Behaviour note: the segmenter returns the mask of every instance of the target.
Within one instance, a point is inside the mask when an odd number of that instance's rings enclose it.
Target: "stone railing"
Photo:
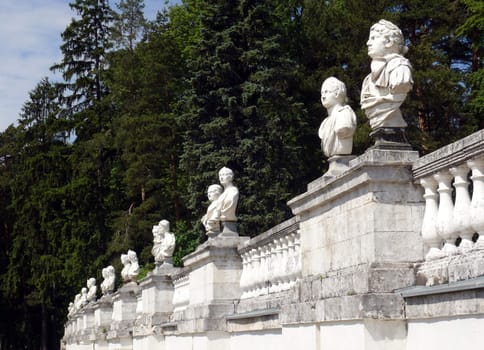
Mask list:
[[[484,129],[421,158],[414,163],[413,170],[414,177],[424,189],[424,196],[426,204],[422,227],[422,237],[429,249],[426,255],[426,260],[434,260],[449,256],[467,252],[476,248],[484,248]]]
[[[249,298],[272,293],[284,291],[292,287],[296,281],[301,275],[301,257],[299,225],[295,217],[252,239],[239,247],[239,252],[241,256],[243,265],[240,281],[240,287],[242,292],[241,299]]]

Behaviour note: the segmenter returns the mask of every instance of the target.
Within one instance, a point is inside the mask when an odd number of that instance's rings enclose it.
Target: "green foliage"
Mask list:
[[[413,146],[424,154],[483,127],[484,104],[482,54],[483,6],[481,1],[409,0],[405,1],[309,0],[188,0],[159,13],[155,21],[146,23],[142,14],[143,0],[121,0],[115,14],[104,0],[76,0],[70,5],[77,15],[63,33],[62,60],[51,68],[62,73],[65,81],[55,84],[43,78],[31,93],[23,108],[17,127],[11,126],[0,134],[0,333],[7,334],[6,348],[57,349],[68,304],[91,275],[100,280],[101,269],[111,263],[120,272],[120,254],[132,248],[138,253],[143,276],[153,269],[152,226],[163,219],[169,220],[177,241],[173,260],[176,266],[206,238],[200,219],[207,207],[206,188],[218,180],[217,171],[224,166],[232,167],[241,196],[238,211],[240,233],[254,237],[290,215],[285,201],[305,190],[306,183],[320,176],[326,164],[319,149],[318,128],[326,113],[320,102],[320,83],[332,74],[347,84],[349,102],[358,116],[354,153],[361,154],[371,145],[367,120],[359,107],[360,84],[371,68],[365,44],[370,26],[382,17],[391,20],[403,30],[409,49],[408,56],[414,68],[414,89],[402,107]]]

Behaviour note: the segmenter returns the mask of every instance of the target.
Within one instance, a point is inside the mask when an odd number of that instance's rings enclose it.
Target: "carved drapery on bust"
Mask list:
[[[170,262],[175,248],[175,235],[170,232],[170,225],[169,221],[165,220],[161,220],[158,225],[153,226],[153,243],[152,253],[154,257],[156,263]]]
[[[129,277],[129,272],[131,263],[129,259],[127,254],[121,254],[121,255],[120,259],[123,266],[121,273],[121,276],[124,282],[128,282],[130,280]]]
[[[365,79],[362,86],[361,95],[361,106],[369,120],[370,125],[373,130],[380,128],[403,128],[408,125],[403,118],[399,108],[412,88],[413,82],[410,62],[403,55],[409,50],[404,44],[403,34],[397,26],[390,22],[385,20],[381,20],[372,26],[367,44],[368,48],[368,55],[372,58],[371,67],[371,72]]]
[[[206,214],[202,217],[201,221],[205,228],[207,236],[212,236],[217,235],[220,231],[220,208],[218,200],[222,194],[223,190],[222,186],[217,184],[213,184],[208,187],[207,194],[209,201],[211,202],[207,210]]]
[[[101,284],[101,290],[103,295],[108,295],[113,292],[115,285],[115,271],[114,267],[110,265],[110,266],[103,268],[102,273],[103,279],[104,279],[102,283]]]
[[[224,189],[223,193],[220,196],[217,201],[219,206],[220,216],[220,221],[222,222],[226,221],[233,222],[237,221],[236,212],[239,196],[239,192],[237,188],[233,184],[233,179],[234,175],[232,170],[224,166],[219,172],[219,180]]]
[[[129,268],[127,272],[128,281],[136,282],[137,277],[139,273],[139,265],[137,256],[136,252],[132,250],[128,250],[127,255],[128,259],[130,263]]]
[[[232,170],[224,166],[219,172],[219,180],[223,188],[217,185],[211,185],[208,191],[208,195],[211,202],[206,214],[201,220],[206,229],[207,235],[211,238],[219,235],[224,237],[233,236],[238,236],[236,225],[237,219],[236,212],[239,196],[239,192],[237,188],[233,183],[233,179],[234,175]]]
[[[350,106],[346,104],[347,97],[345,84],[334,77],[330,77],[323,82],[321,89],[321,103],[327,110],[328,116],[321,124],[318,134],[321,140],[321,145],[323,152],[328,158],[337,155],[350,155],[352,151],[353,137],[356,127],[356,115]]]
[[[88,290],[87,295],[87,302],[94,302],[96,299],[97,288],[96,283],[96,279],[94,278],[89,278],[87,281],[87,286]]]

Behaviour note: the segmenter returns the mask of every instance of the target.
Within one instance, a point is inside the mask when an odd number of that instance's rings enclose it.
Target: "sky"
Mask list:
[[[61,35],[75,14],[71,11],[69,4],[73,0],[0,0],[0,132],[4,131],[10,124],[16,124],[23,104],[27,101],[30,92],[44,76],[53,81],[62,79],[59,74],[54,75],[49,69],[54,63],[60,62],[61,58],[60,45],[62,44]],[[145,0],[145,15],[147,19],[154,19],[156,12],[164,7],[165,0]],[[112,7],[119,1],[115,0],[110,2]]]

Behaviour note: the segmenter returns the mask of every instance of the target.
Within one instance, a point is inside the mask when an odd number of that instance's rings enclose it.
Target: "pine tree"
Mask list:
[[[63,57],[61,62],[53,65],[50,70],[61,72],[65,81],[64,86],[65,90],[64,95],[70,117],[77,119],[76,132],[81,137],[92,132],[92,128],[99,130],[102,126],[102,111],[97,111],[89,116],[78,113],[85,111],[103,98],[107,92],[104,83],[107,66],[106,56],[112,46],[111,35],[111,23],[113,19],[113,14],[107,0],[76,0],[69,5],[77,15],[61,35],[64,42],[61,46]],[[93,125],[88,127],[89,123]]]
[[[61,251],[64,242],[62,234],[65,223],[62,209],[65,194],[64,189],[69,177],[69,169],[67,159],[69,152],[69,147],[64,138],[64,124],[59,122],[60,108],[60,95],[58,87],[44,78],[30,94],[30,99],[24,105],[17,130],[15,152],[13,156],[12,170],[16,175],[11,181],[11,209],[15,218],[11,232],[8,267],[3,278],[4,294],[13,306],[12,312],[17,320],[17,333],[23,328],[26,332],[19,343],[31,348],[51,349],[59,337],[58,326],[63,319],[61,311],[57,308],[58,304],[63,304],[62,293],[64,282],[61,276],[65,273]],[[38,339],[27,335],[33,333],[39,334]]]
[[[191,65],[191,88],[184,101],[187,110],[180,119],[181,127],[185,129],[181,168],[190,176],[188,204],[194,217],[200,217],[206,207],[206,186],[218,182],[217,173],[222,166],[229,166],[235,173],[235,181],[241,192],[239,212],[241,234],[256,235],[288,215],[285,202],[301,182],[295,179],[308,178],[307,169],[298,157],[298,143],[304,134],[304,108],[289,94],[294,85],[293,73],[295,64],[282,48],[283,38],[278,27],[274,25],[280,19],[274,18],[275,8],[274,2],[245,1],[235,2],[214,1],[207,3],[199,4],[205,11],[201,21],[200,41],[195,48]]]
[[[120,12],[115,14],[113,24],[112,37],[116,47],[133,51],[136,45],[141,39],[147,24],[144,15],[143,10],[145,6],[144,4],[144,0],[121,0],[117,5]]]

